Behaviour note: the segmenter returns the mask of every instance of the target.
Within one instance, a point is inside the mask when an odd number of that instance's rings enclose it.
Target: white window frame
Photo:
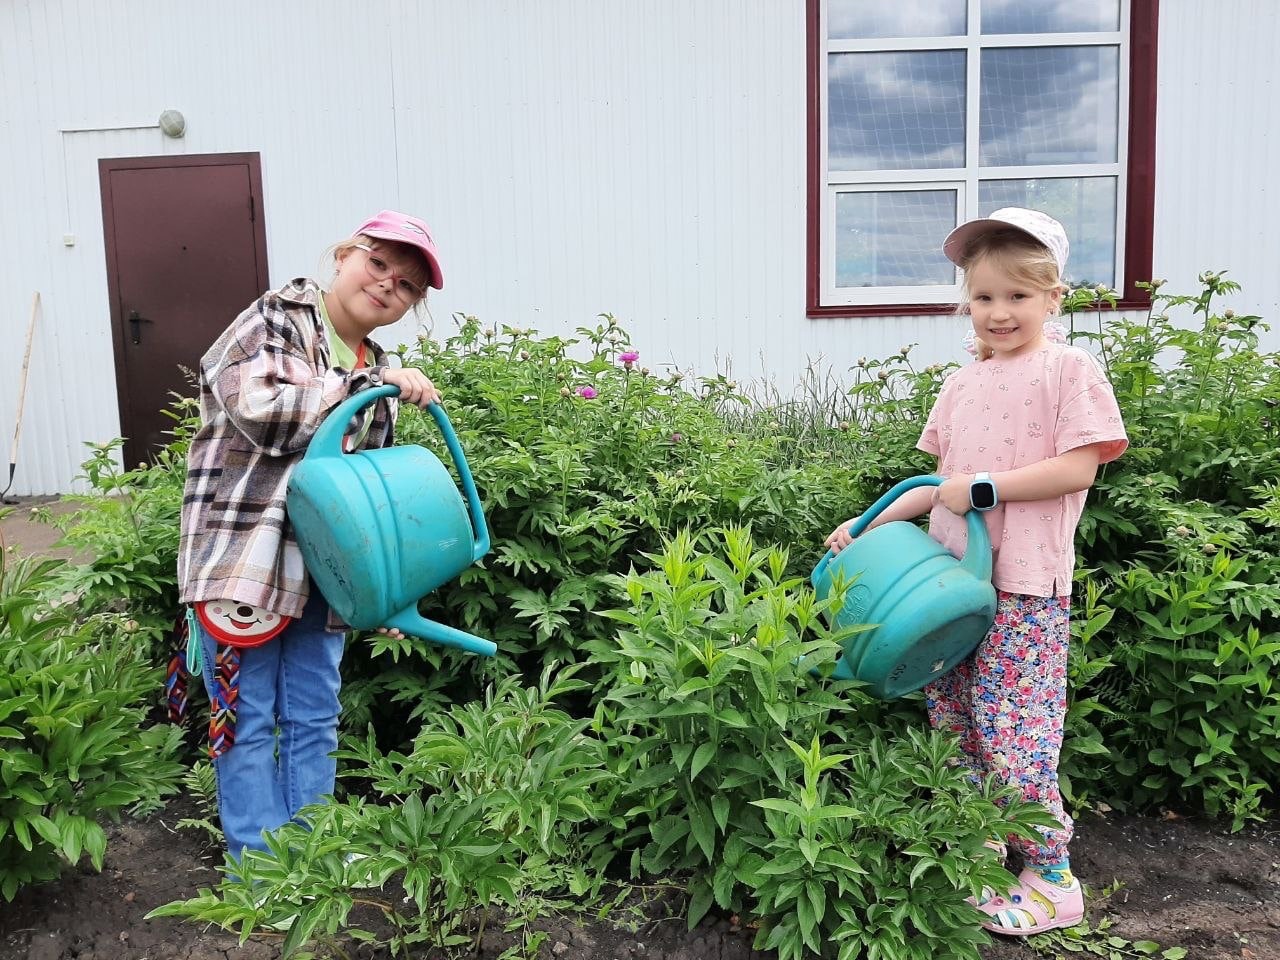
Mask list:
[[[1116,181],[1114,287],[1123,288],[1125,273],[1125,217],[1128,205],[1131,0],[1120,0],[1120,22],[1118,31],[1083,33],[981,35],[981,0],[967,0],[967,35],[919,38],[881,38],[861,40],[829,40],[826,0],[821,0],[819,35],[820,159],[822,198],[820,230],[820,307],[956,303],[961,292],[958,268],[952,285],[838,287],[836,283],[836,199],[839,193],[957,188],[957,224],[977,216],[979,180],[998,180],[1111,177]],[[1117,157],[1113,163],[983,167],[979,177],[980,88],[981,78],[980,49],[1021,47],[1098,46],[1118,48]],[[933,50],[963,50],[966,54],[966,96],[965,167],[831,172],[829,165],[829,55],[843,53],[910,52]]]

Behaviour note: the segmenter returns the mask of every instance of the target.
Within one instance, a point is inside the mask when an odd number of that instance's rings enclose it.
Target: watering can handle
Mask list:
[[[399,396],[400,389],[392,384],[356,392],[336,406],[317,429],[305,455],[307,459],[343,456],[342,440],[351,419],[367,406],[384,397]],[[432,402],[427,408],[442,434],[461,480],[475,534],[472,562],[484,557],[490,551],[490,536],[477,490],[463,452],[450,422],[440,406]]]
[[[979,579],[991,580],[991,546],[985,522],[980,512],[972,509],[965,514],[968,536],[966,551],[960,562],[962,567]],[[885,493],[868,508],[860,517],[849,526],[851,536],[856,538],[889,506],[909,490],[924,486],[940,486],[945,479],[935,474],[912,477],[900,482]],[[815,586],[825,573],[827,567],[835,554],[829,549],[812,572],[811,581]]]

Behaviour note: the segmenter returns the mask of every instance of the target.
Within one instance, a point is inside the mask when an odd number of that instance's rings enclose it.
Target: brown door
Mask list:
[[[174,394],[194,395],[195,390],[184,370],[195,370],[204,351],[238,314],[266,289],[268,278],[259,158],[257,153],[106,159],[99,161],[118,399],[126,467],[136,465],[168,441],[173,420],[163,414]]]

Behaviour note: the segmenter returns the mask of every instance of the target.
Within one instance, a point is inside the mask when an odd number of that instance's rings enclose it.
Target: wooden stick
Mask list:
[[[12,484],[16,470],[18,448],[25,402],[25,394],[36,321],[40,304],[40,292],[36,291],[33,298],[20,377],[18,402],[13,441],[11,451],[8,482],[4,490],[5,494]]]

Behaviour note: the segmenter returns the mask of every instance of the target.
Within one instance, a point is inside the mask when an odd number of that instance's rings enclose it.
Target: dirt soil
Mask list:
[[[1108,934],[1188,948],[1187,960],[1280,960],[1280,823],[1273,821],[1232,835],[1219,826],[1191,821],[1112,816],[1082,818],[1072,847],[1073,865],[1093,891],[1090,919],[1095,925],[1105,917],[1115,922]],[[194,813],[179,801],[152,817],[112,826],[104,870],[99,874],[84,866],[67,874],[60,881],[20,892],[14,903],[0,903],[0,960],[273,960],[278,957],[282,934],[257,935],[241,948],[236,936],[177,919],[144,920],[145,914],[157,905],[194,895],[198,887],[215,885],[214,855],[192,834],[176,832],[172,824]],[[690,933],[681,918],[657,916],[632,931],[605,923],[552,920],[540,956],[553,960],[747,960],[769,956],[750,949],[750,934],[723,918],[707,921]],[[1030,960],[1041,955],[1016,942],[999,942],[983,950],[986,960]],[[500,935],[486,936],[476,957],[493,959],[511,942]],[[369,948],[352,946],[351,955],[370,958]],[[1116,880],[1122,885],[1104,900],[1102,893]]]

